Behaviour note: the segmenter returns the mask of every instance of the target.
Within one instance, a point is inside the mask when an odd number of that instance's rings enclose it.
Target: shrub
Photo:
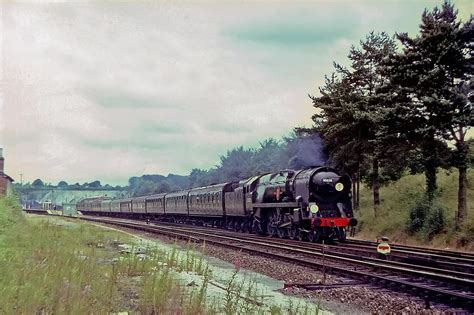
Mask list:
[[[20,207],[16,198],[12,196],[10,197],[0,198],[0,235],[4,233],[10,227],[25,220]]]
[[[428,201],[424,198],[418,200],[415,204],[410,210],[409,215],[409,219],[407,223],[407,230],[412,233],[415,233],[421,230],[423,226],[428,213],[430,212],[430,205]]]
[[[435,234],[438,234],[442,232],[445,226],[445,214],[444,210],[441,206],[434,204],[430,208],[423,226],[422,231],[425,237],[429,238],[431,240]]]

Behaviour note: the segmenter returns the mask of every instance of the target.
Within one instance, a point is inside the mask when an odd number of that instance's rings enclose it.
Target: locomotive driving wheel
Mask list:
[[[277,209],[270,212],[268,220],[267,229],[268,234],[272,237],[280,236],[279,235],[279,229],[278,227],[280,220]]]
[[[268,220],[267,227],[267,231],[269,236],[273,237],[277,236],[277,233],[278,229],[273,221],[274,220]]]
[[[280,238],[288,238],[288,233],[289,229],[285,227],[282,228],[278,227],[277,226],[277,231],[279,239]]]
[[[307,239],[307,232],[302,231],[299,229],[298,228],[297,240],[302,241],[308,240]]]
[[[266,225],[264,220],[260,218],[260,222],[257,218],[255,218],[252,224],[252,232],[262,235],[266,235]]]
[[[315,230],[311,230],[313,231],[308,232],[307,238],[308,236],[308,241],[313,242],[318,242],[320,238],[320,237],[319,233]]]
[[[292,224],[290,228],[288,230],[288,235],[290,239],[294,240],[298,240],[298,236],[300,232],[299,227],[296,225]]]

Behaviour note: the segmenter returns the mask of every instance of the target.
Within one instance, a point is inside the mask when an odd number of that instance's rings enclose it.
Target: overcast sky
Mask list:
[[[18,181],[22,172],[24,182],[40,178],[53,183],[63,180],[73,183],[100,179],[102,183],[125,184],[130,176],[155,173],[188,175],[192,168],[208,168],[219,163],[219,156],[235,146],[256,147],[260,141],[270,137],[278,138],[289,133],[295,126],[310,125],[313,112],[308,93],[317,94],[317,87],[323,83],[324,75],[332,73],[332,61],[345,62],[350,47],[371,31],[404,32],[416,35],[423,9],[440,5],[441,1],[347,1],[316,1],[309,3],[280,2],[240,3],[235,2],[143,3],[130,4],[103,2],[55,4],[43,3],[1,3],[0,46],[0,147],[4,148],[6,172]],[[471,1],[453,1],[465,21],[473,11]]]

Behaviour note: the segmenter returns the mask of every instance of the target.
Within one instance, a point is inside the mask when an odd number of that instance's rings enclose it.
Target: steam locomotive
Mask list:
[[[136,218],[214,226],[244,232],[256,233],[277,237],[311,241],[330,240],[345,241],[348,227],[357,226],[357,221],[353,216],[351,196],[351,179],[346,175],[340,175],[335,169],[328,167],[315,167],[299,170],[287,170],[255,176],[236,182],[231,182],[196,188],[170,193],[123,199],[111,199],[106,197],[88,198],[79,202],[76,207],[82,214]]]

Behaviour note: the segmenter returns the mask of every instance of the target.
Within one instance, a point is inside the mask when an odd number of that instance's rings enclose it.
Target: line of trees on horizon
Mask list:
[[[77,182],[74,184],[69,184],[63,180],[59,181],[57,185],[50,183],[46,183],[42,180],[38,178],[31,183],[28,182],[23,184],[19,183],[14,183],[14,188],[20,190],[28,189],[41,190],[55,189],[64,190],[125,190],[126,188],[119,185],[113,186],[109,184],[102,185],[100,181],[96,180],[91,182],[85,182],[81,184]]]
[[[140,177],[130,177],[128,187],[131,196],[140,196],[158,193],[163,193],[227,182],[237,181],[257,175],[287,168],[298,169],[308,166],[315,166],[327,164],[327,154],[324,149],[324,145],[319,135],[315,134],[308,135],[293,133],[279,141],[272,138],[262,141],[257,148],[246,148],[239,146],[227,151],[225,155],[220,156],[219,164],[206,170],[197,168],[192,169],[188,176],[182,176],[170,174],[166,177],[161,175],[144,175]]]

